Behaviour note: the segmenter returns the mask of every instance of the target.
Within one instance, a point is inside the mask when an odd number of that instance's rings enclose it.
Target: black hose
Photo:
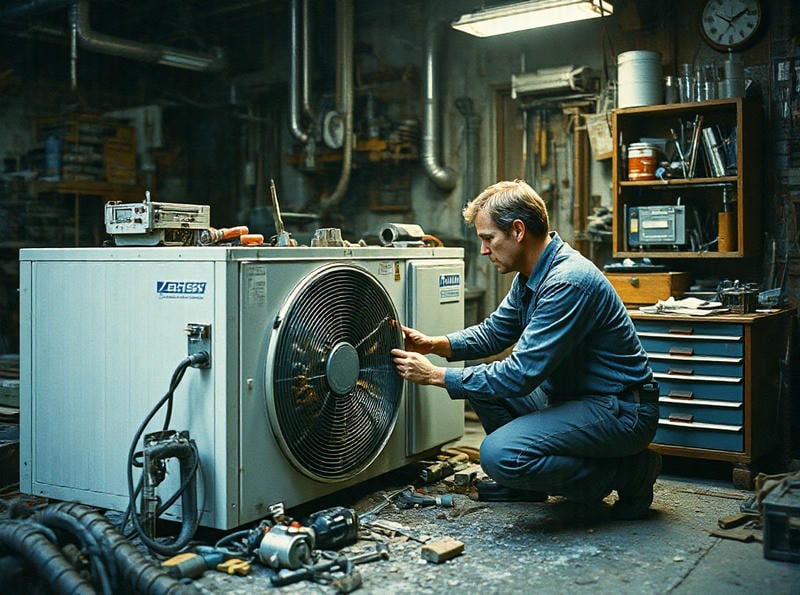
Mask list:
[[[146,428],[161,408],[167,403],[167,409],[162,431],[167,431],[171,419],[173,404],[174,392],[182,380],[187,369],[208,356],[203,353],[197,353],[183,359],[177,366],[172,375],[168,391],[156,404],[141,423],[136,431],[130,446],[127,461],[127,477],[129,502],[119,528],[123,532],[129,518],[143,543],[152,550],[165,555],[171,555],[179,552],[189,541],[199,525],[199,516],[194,509],[190,514],[184,507],[183,516],[191,515],[188,519],[184,520],[180,537],[178,542],[171,545],[163,545],[149,538],[143,530],[137,516],[136,507],[136,499],[142,488],[142,479],[134,486],[132,471],[136,454],[136,448]],[[196,508],[196,486],[192,477],[190,492],[194,494],[194,505]],[[187,482],[183,483],[181,490],[173,496],[172,503],[186,488]],[[187,525],[193,527],[191,535],[186,536],[184,529]],[[195,449],[195,468],[200,458]],[[167,508],[159,507],[159,514]],[[181,460],[182,469],[184,464]]]
[[[54,593],[63,594],[86,595],[94,595],[96,592],[89,581],[84,578],[66,559],[56,544],[50,540],[36,523],[25,521],[0,521],[0,545],[24,558],[33,566],[38,577],[44,580]]]
[[[114,591],[112,587],[111,578],[106,563],[105,553],[96,539],[78,520],[62,511],[46,508],[35,513],[33,517],[34,521],[48,527],[63,530],[76,537],[81,543],[81,550],[89,555],[90,561],[90,569],[95,585],[99,583],[103,595],[113,595]]]
[[[61,503],[53,506],[53,508],[71,515],[90,531],[97,541],[112,553],[119,575],[134,593],[145,595],[196,595],[200,592],[195,586],[180,583],[157,566],[120,534],[111,522],[95,510],[77,503]]]
[[[163,555],[175,555],[188,544],[194,535],[199,525],[199,516],[197,510],[197,493],[196,482],[193,478],[196,471],[199,458],[195,441],[181,442],[171,441],[148,448],[154,460],[160,460],[173,457],[179,460],[181,478],[191,477],[193,480],[182,482],[183,488],[180,492],[182,504],[182,523],[180,533],[171,544],[161,544],[145,533],[137,514],[132,514],[131,519],[139,534],[141,541],[151,550]],[[148,473],[147,468],[142,473]]]

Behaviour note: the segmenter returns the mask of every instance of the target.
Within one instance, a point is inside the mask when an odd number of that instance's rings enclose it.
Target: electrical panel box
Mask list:
[[[686,209],[684,205],[662,205],[660,206],[635,206],[627,208],[628,245],[635,246],[670,245],[681,246],[687,244],[686,221]]]

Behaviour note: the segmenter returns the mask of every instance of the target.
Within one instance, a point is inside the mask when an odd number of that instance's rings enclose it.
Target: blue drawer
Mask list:
[[[690,355],[736,357],[742,357],[744,351],[743,342],[739,340],[714,338],[669,336],[656,336],[640,332],[638,337],[647,353],[660,353],[678,355]]]
[[[694,399],[701,399],[734,402],[744,402],[744,388],[742,380],[731,378],[729,382],[707,381],[689,377],[680,378],[673,375],[655,373],[654,377],[659,382],[659,394],[663,397],[668,397],[673,393],[685,398],[689,396]]]
[[[676,424],[660,418],[658,428],[653,443],[658,444],[685,447],[739,452],[743,452],[744,438],[741,426],[730,426],[723,429],[717,428],[698,427],[697,424]]]
[[[658,320],[635,320],[634,323],[638,332],[664,333],[672,336],[689,338],[695,335],[716,335],[733,340],[742,341],[744,330],[743,325],[735,323],[713,322],[692,323],[680,321]]]
[[[691,358],[679,359],[662,359],[657,356],[655,358],[651,352],[649,363],[654,372],[669,374],[688,375],[732,377],[741,379],[743,376],[743,366],[740,358],[738,363],[719,362],[705,361]]]
[[[743,411],[741,402],[733,406],[722,404],[717,404],[713,401],[681,401],[677,402],[661,399],[659,405],[660,417],[677,422],[705,423],[738,426],[743,425]]]
[[[713,322],[694,323],[689,322],[639,320],[634,322],[641,342],[648,353],[659,353],[689,356],[693,355],[710,356],[742,357],[744,349],[744,327],[740,324]]]

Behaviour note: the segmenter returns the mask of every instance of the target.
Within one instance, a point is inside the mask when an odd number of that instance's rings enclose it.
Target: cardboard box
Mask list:
[[[658,272],[656,273],[605,273],[626,306],[652,305],[661,300],[667,300],[670,296],[680,298],[688,288],[690,280],[689,272]]]

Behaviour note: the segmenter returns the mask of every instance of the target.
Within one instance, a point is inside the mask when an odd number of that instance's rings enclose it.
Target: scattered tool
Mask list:
[[[270,192],[273,210],[273,216],[276,232],[275,244],[274,245],[282,247],[296,245],[296,242],[292,239],[290,234],[284,230],[284,226],[281,215],[277,195],[274,179],[270,179]]]
[[[210,551],[202,554],[189,552],[179,554],[172,557],[162,563],[162,567],[166,573],[174,578],[179,579],[185,578],[192,579],[196,579],[203,575],[205,571],[214,568],[219,564],[223,562],[224,554],[214,551]]]
[[[407,509],[421,507],[434,506],[436,505],[449,508],[454,506],[453,496],[449,494],[431,496],[419,493],[412,488],[407,488],[396,496],[395,506],[400,509]]]
[[[388,545],[379,543],[376,546],[374,551],[360,554],[349,558],[349,562],[354,565],[362,564],[377,561],[388,560],[390,556]]]
[[[215,566],[216,570],[225,573],[232,575],[235,574],[241,576],[245,576],[249,574],[251,570],[251,563],[237,558],[231,558]]]
[[[421,469],[420,476],[423,482],[427,484],[435,483],[448,476],[453,474],[457,469],[465,465],[469,462],[469,456],[465,453],[459,453]]]
[[[200,235],[200,244],[205,245],[213,245],[228,240],[233,240],[249,234],[249,228],[246,226],[237,226],[229,228],[221,228],[217,229],[212,227],[202,231]]]

